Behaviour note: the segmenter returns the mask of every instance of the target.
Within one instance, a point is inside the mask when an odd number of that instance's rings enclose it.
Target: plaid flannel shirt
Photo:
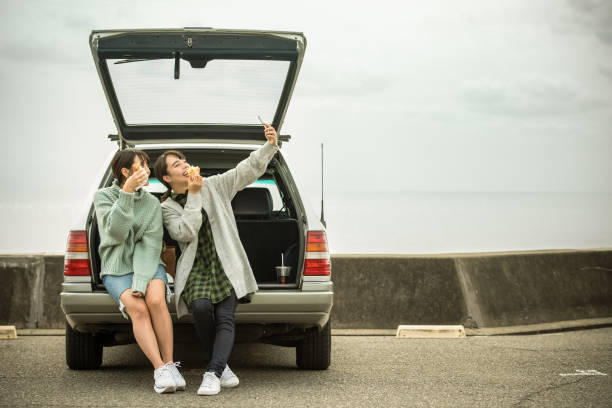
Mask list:
[[[194,300],[203,298],[210,299],[213,304],[218,303],[232,295],[231,294],[232,286],[224,271],[221,263],[216,251],[209,220],[206,212],[202,208],[202,223],[198,235],[198,242],[197,251],[193,266],[182,294],[185,303],[189,308]],[[187,194],[179,194],[171,193],[172,199],[184,207],[187,199]]]

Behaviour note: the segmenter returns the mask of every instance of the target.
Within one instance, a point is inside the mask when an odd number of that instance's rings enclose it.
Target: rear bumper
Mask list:
[[[288,290],[260,291],[254,294],[252,302],[248,304],[239,304],[236,311],[236,324],[271,324],[284,323],[307,327],[312,326],[322,327],[327,323],[333,303],[333,287],[332,282],[321,282],[319,291],[312,290],[312,283],[308,291],[294,290]],[[62,292],[60,296],[62,309],[70,325],[75,329],[81,331],[94,331],[98,328],[103,327],[108,328],[114,325],[125,325],[129,322],[123,317],[111,296],[103,292]],[[173,322],[178,323],[173,299],[168,306]],[[191,323],[193,318],[189,315],[180,319],[180,323]]]

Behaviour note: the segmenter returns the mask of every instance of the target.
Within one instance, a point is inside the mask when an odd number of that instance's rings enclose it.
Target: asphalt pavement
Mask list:
[[[505,336],[477,336],[460,339],[398,339],[388,336],[332,336],[332,366],[326,371],[301,371],[295,367],[295,349],[259,344],[236,344],[230,366],[240,378],[240,386],[212,397],[197,396],[195,392],[200,384],[205,363],[199,355],[196,343],[176,343],[177,360],[182,360],[182,371],[187,381],[187,391],[159,396],[153,390],[153,370],[135,345],[105,348],[102,368],[92,371],[71,371],[65,365],[65,338],[61,336],[21,336],[15,340],[0,340],[0,406],[14,407],[29,406],[96,406],[165,407],[169,406],[244,407],[377,407],[381,406],[482,407],[612,407],[612,328],[597,329],[535,335]]]

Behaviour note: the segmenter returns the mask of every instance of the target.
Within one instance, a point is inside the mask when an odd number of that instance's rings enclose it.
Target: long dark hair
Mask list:
[[[126,181],[126,177],[121,172],[122,168],[127,168],[125,169],[131,170],[134,159],[137,155],[143,163],[147,163],[147,166],[150,162],[150,157],[143,151],[135,149],[126,149],[117,151],[113,158],[111,162],[111,167],[114,178],[117,180],[120,186]]]
[[[168,175],[167,166],[166,160],[167,156],[175,156],[182,160],[186,160],[184,154],[177,150],[168,150],[158,157],[155,162],[154,169],[154,173],[157,178],[163,185],[167,187],[167,191],[159,198],[161,202],[165,201],[171,194],[171,188],[170,184],[166,182],[163,178],[163,176]]]

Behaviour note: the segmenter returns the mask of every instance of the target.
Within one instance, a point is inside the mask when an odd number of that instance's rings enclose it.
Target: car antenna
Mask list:
[[[324,216],[324,169],[323,165],[324,161],[323,156],[324,149],[323,148],[323,141],[321,144],[321,222],[325,228],[326,226],[326,222]]]

